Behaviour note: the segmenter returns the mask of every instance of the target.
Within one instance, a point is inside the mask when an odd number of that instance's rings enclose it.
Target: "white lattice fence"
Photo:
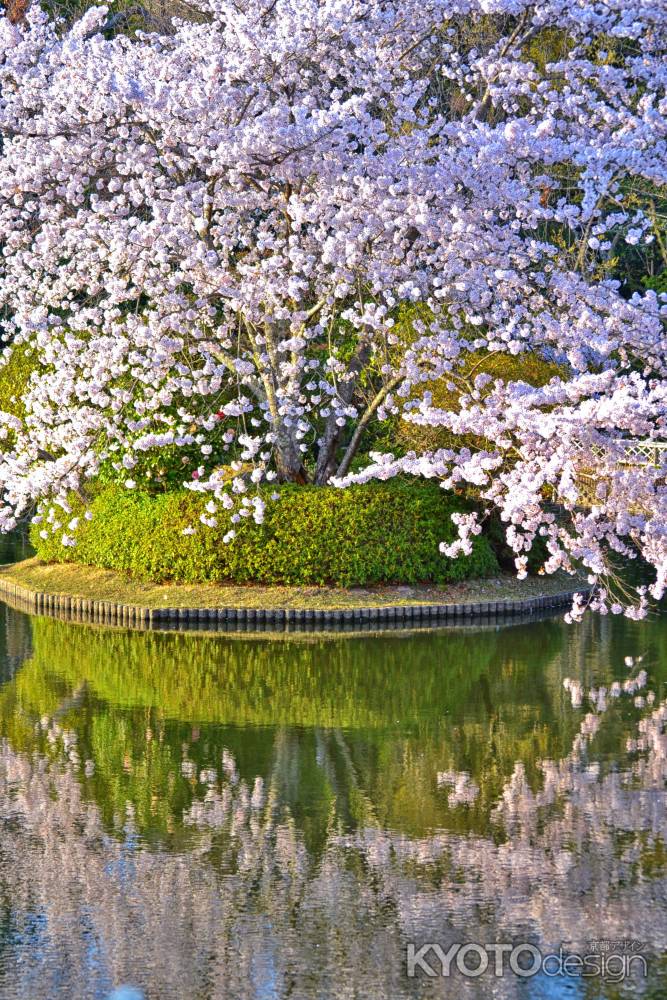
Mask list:
[[[659,466],[664,459],[667,452],[667,442],[636,439],[613,439],[610,443],[619,447],[622,454],[620,464],[640,466],[648,465]],[[595,446],[584,445],[580,442],[573,441],[575,448],[584,456],[588,455],[601,457],[604,453],[603,449]]]
[[[667,456],[667,442],[660,442],[637,439],[615,439],[612,443],[619,447],[620,455],[618,464],[622,466],[636,467],[649,466],[660,467]],[[581,454],[582,458],[577,476],[577,483],[580,493],[579,498],[581,505],[590,506],[599,503],[597,490],[600,479],[591,468],[590,458],[603,457],[604,449],[594,446],[590,446],[575,442],[575,446]]]

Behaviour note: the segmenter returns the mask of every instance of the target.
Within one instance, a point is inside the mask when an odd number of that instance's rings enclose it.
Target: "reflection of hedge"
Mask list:
[[[518,758],[525,763],[528,779],[535,779],[536,760],[566,753],[578,725],[578,716],[553,713],[562,695],[559,672],[553,677],[549,665],[556,660],[565,634],[560,623],[542,623],[537,636],[534,627],[361,638],[277,640],[146,633],[90,628],[39,618],[33,620],[34,655],[0,692],[0,729],[16,750],[60,753],[34,725],[39,718],[57,716],[60,727],[76,736],[84,790],[100,805],[105,825],[112,829],[131,801],[141,835],[162,838],[168,834],[176,849],[186,833],[180,829],[182,813],[206,788],[180,771],[184,746],[198,776],[203,768],[219,769],[223,748],[230,752],[249,787],[260,774],[316,842],[329,830],[333,797],[337,816],[347,822],[379,822],[420,836],[432,828],[487,829],[489,809]],[[437,771],[466,769],[483,790],[475,810],[448,810],[446,795],[436,788]],[[83,777],[83,762],[94,761],[94,775]]]
[[[44,618],[33,620],[34,659],[15,677],[22,705],[38,714],[50,714],[65,698],[64,691],[83,685],[99,699],[128,708],[158,706],[166,717],[191,722],[210,722],[239,726],[295,725],[334,728],[405,728],[428,717],[431,706],[439,702],[449,710],[469,698],[476,680],[503,648],[504,632],[471,630],[432,636],[321,639],[314,637],[301,640],[199,636],[186,633],[136,633],[129,631],[80,627]],[[558,649],[558,627],[549,631],[545,650],[536,651],[534,638],[529,645],[531,655],[541,662]],[[522,629],[512,629],[513,645],[520,641]],[[523,656],[527,659],[530,651],[524,645]]]
[[[230,526],[227,514],[219,517],[218,528],[203,527],[198,521],[204,505],[201,497],[185,491],[154,496],[112,488],[104,491],[92,501],[92,521],[81,520],[74,549],[62,547],[60,531],[46,541],[33,531],[38,556],[45,561],[68,561],[128,572],[138,579],[158,581],[171,580],[191,583],[230,580],[243,583],[367,585],[382,582],[415,583],[421,581],[440,582],[491,575],[498,567],[486,537],[477,537],[472,554],[451,561],[439,553],[439,542],[455,537],[451,514],[464,508],[461,499],[446,494],[434,483],[390,481],[346,488],[282,486],[279,501],[268,501],[264,524],[258,525],[248,517],[239,523],[235,540],[227,545],[221,540]],[[196,527],[196,534],[182,534],[190,526]]]

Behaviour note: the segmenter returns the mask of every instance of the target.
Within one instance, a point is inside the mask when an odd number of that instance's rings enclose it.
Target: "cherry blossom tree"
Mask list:
[[[626,288],[613,271],[620,247],[646,255],[664,244],[661,216],[667,176],[667,13],[664,4],[637,0],[401,0],[262,0],[258,3],[198,0],[192,21],[175,20],[170,31],[112,32],[106,7],[94,7],[68,26],[32,6],[21,23],[0,20],[0,236],[3,248],[0,289],[7,339],[33,352],[37,364],[25,397],[25,415],[0,414],[4,529],[38,506],[41,510],[105,475],[132,487],[176,464],[187,487],[209,494],[204,523],[213,523],[226,509],[262,520],[261,484],[270,480],[339,485],[402,474],[441,478],[444,488],[474,488],[484,508],[499,510],[521,575],[536,538],[547,540],[546,572],[584,565],[597,586],[596,607],[642,615],[647,595],[609,596],[610,556],[642,556],[654,568],[651,596],[661,598],[667,578],[666,463],[627,464],[623,439],[664,437],[666,410],[665,296]],[[400,454],[373,445],[397,419],[448,431],[452,446]],[[489,358],[537,354],[557,364],[560,373],[543,386],[494,377]],[[582,507],[577,479],[583,460],[598,487],[595,505]],[[449,555],[468,548],[481,517],[466,515]],[[436,407],[429,387],[440,379],[458,392],[454,408]]]

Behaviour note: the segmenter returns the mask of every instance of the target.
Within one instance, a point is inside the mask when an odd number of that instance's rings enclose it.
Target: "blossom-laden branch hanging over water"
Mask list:
[[[60,502],[101,474],[132,486],[175,465],[190,488],[210,494],[204,521],[213,523],[230,508],[261,521],[266,480],[346,484],[403,474],[440,478],[446,488],[474,487],[483,504],[499,509],[521,574],[535,538],[547,540],[546,572],[583,564],[596,582],[607,578],[611,554],[640,555],[655,569],[652,597],[661,597],[667,576],[666,463],[624,463],[622,438],[659,440],[666,435],[666,302],[659,292],[627,287],[613,273],[619,252],[666,256],[662,207],[667,175],[667,6],[643,0],[446,0],[274,0],[255,3],[197,0],[191,21],[175,21],[171,31],[109,31],[107,8],[94,6],[72,25],[56,22],[34,5],[19,24],[0,19],[0,297],[10,349],[28,351],[36,361],[21,414],[0,414],[3,529],[36,507]],[[439,445],[389,454],[384,425],[441,430]],[[546,384],[493,374],[493,360],[536,356],[552,365]],[[584,456],[598,492],[592,505],[581,507],[577,477]],[[479,520],[460,517],[460,541],[448,554],[468,547]],[[601,586],[595,600],[600,609],[622,610]],[[454,402],[440,406],[432,386],[450,388]],[[557,520],[547,500],[555,500],[568,515]],[[643,598],[626,609],[641,615]]]

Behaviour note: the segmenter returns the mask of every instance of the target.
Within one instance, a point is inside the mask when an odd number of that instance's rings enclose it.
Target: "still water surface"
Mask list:
[[[0,997],[4,1000],[77,1000],[106,997],[121,984],[132,984],[149,1000],[336,1000],[340,998],[491,997],[587,1000],[667,996],[667,735],[667,619],[644,624],[592,619],[574,627],[557,620],[510,627],[376,636],[278,639],[186,634],[135,633],[25,616],[1,605],[0,610]],[[406,976],[407,943],[532,942],[545,952],[566,948],[581,955],[619,939],[641,941],[649,972],[615,984],[592,978],[538,975],[444,979]],[[589,701],[587,691],[634,677],[645,667],[649,683],[644,691]],[[565,677],[583,685],[582,702],[564,687]],[[623,662],[628,654],[645,658],[632,669]]]

